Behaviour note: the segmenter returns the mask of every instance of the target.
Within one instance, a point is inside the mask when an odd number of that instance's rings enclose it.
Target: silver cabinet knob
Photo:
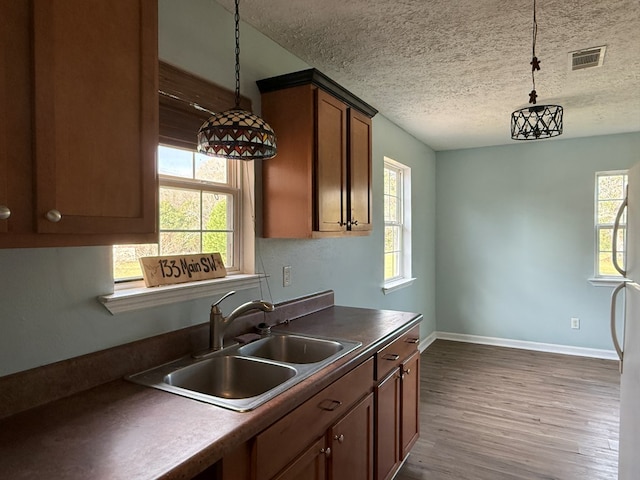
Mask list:
[[[62,218],[62,214],[57,210],[56,209],[52,209],[45,214],[45,218],[49,221],[53,223],[55,223],[59,222]]]
[[[2,205],[0,205],[0,220],[5,220],[9,218],[11,214],[11,213],[10,209],[6,206]]]
[[[334,440],[336,440],[340,443],[342,444],[344,441],[344,435],[342,434],[338,435],[336,435],[334,436]]]
[[[328,447],[326,448],[322,448],[320,451],[320,453],[326,455],[326,457],[329,457],[331,453],[331,449]]]

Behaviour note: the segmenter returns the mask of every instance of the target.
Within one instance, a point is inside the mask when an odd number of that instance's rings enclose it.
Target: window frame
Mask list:
[[[242,236],[241,214],[242,210],[242,192],[240,182],[241,171],[239,161],[230,160],[226,160],[227,175],[228,175],[227,183],[221,183],[217,182],[176,176],[158,173],[158,180],[159,188],[163,187],[181,189],[198,192],[204,191],[223,194],[232,196],[233,200],[233,232],[232,264],[225,263],[225,267],[228,273],[233,273],[240,272],[241,259],[242,254],[239,241]],[[159,225],[158,232],[160,233],[173,230],[162,230]],[[160,144],[162,146],[172,148],[179,148],[168,145]],[[184,150],[192,151],[189,148]]]
[[[160,60],[159,65],[159,119],[160,123],[158,145],[196,151],[196,134],[199,127],[214,111],[222,111],[231,108],[236,101],[234,92]],[[228,277],[234,275],[255,275],[255,234],[254,211],[255,171],[254,162],[228,160],[231,167],[227,172],[235,176],[237,191],[237,202],[234,206],[234,225],[236,231],[234,241],[235,266],[228,270]],[[142,277],[114,281],[114,290],[139,287],[143,285]],[[246,97],[240,96],[240,106],[251,112],[251,101]],[[166,176],[158,174],[158,188],[161,183],[161,177],[185,180],[181,177]],[[225,281],[225,278],[214,280],[220,283]],[[159,216],[159,201],[156,210]]]
[[[603,274],[600,271],[600,254],[608,250],[601,250],[600,233],[604,230],[611,230],[612,234],[612,242],[615,241],[613,234],[614,222],[599,222],[598,214],[599,212],[599,202],[607,201],[611,199],[600,199],[599,179],[603,177],[616,176],[623,176],[623,186],[624,191],[622,199],[613,199],[622,203],[626,194],[626,187],[628,184],[628,170],[623,169],[619,170],[615,170],[599,171],[595,173],[594,204],[594,275],[589,281],[596,286],[616,284],[624,280],[624,277],[617,272],[613,275]],[[625,232],[624,237],[625,241],[622,249],[618,253],[622,253],[623,263],[626,263],[626,220],[620,222],[619,227]]]
[[[411,167],[385,156],[383,164],[383,178],[387,170],[392,170],[400,176],[398,190],[395,196],[397,200],[398,220],[388,221],[385,212],[383,208],[383,278],[383,291],[386,295],[391,292],[410,285],[416,280],[412,275],[411,221],[412,216],[411,209]],[[398,249],[399,257],[399,274],[389,279],[384,278],[386,270],[386,235],[387,227],[400,228],[400,236]],[[383,184],[383,198],[387,198],[388,194],[385,190]]]

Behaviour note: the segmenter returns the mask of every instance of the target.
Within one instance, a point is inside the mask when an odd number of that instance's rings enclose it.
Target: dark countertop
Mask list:
[[[365,360],[395,337],[418,324],[423,317],[415,313],[333,306],[278,327],[277,331],[323,336],[362,342],[362,346],[251,412],[239,413],[155,389],[137,385],[124,380],[117,380],[12,416],[0,421],[0,470],[2,478],[21,479],[45,478],[68,479],[190,479]]]

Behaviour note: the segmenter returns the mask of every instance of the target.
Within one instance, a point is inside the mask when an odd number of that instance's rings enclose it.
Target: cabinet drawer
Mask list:
[[[417,325],[402,335],[385,347],[376,353],[376,368],[375,379],[380,380],[386,376],[389,372],[400,365],[404,360],[418,349],[419,338],[419,325]]]
[[[327,387],[274,424],[256,437],[256,480],[265,480],[270,479],[324,432],[343,415],[361,398],[372,390],[373,382],[373,357]]]

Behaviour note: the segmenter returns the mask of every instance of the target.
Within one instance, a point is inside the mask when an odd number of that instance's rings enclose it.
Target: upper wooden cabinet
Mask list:
[[[0,242],[7,237],[3,234],[9,231],[9,225],[22,230],[29,227],[32,218],[18,215],[18,211],[23,208],[32,211],[32,202],[30,190],[31,172],[31,100],[30,86],[31,66],[29,54],[31,44],[29,23],[30,19],[30,1],[0,0],[0,16],[3,20],[3,25],[0,29],[0,111],[3,117],[0,123]]]
[[[278,144],[278,156],[262,163],[263,181],[263,236],[279,238],[312,238],[366,234],[372,229],[371,163],[372,117],[378,112],[315,69],[294,73],[257,81],[262,95],[262,116],[276,132]]]
[[[349,169],[348,173],[349,183],[350,216],[347,221],[350,222],[350,228],[354,231],[370,231],[372,227],[372,199],[371,184],[372,170],[371,153],[372,131],[370,118],[355,110],[349,109]]]
[[[11,29],[3,29],[0,51],[0,102],[6,116],[0,127],[0,165],[4,173],[0,182],[0,202],[11,214],[0,222],[0,247],[87,245],[155,241],[157,226],[157,192],[155,160],[158,140],[157,2],[153,0],[37,0],[0,0],[0,14]]]

